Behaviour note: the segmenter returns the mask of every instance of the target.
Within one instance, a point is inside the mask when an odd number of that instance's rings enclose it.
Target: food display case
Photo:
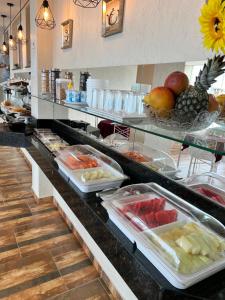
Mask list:
[[[128,178],[128,177],[124,175],[122,170],[120,166],[113,160],[107,156],[91,147],[87,145],[78,145],[76,146],[67,147],[65,150],[59,152],[55,160],[57,163],[61,172],[69,178],[81,191],[85,193],[97,191],[111,188],[120,187],[124,180]]]
[[[156,150],[152,148],[148,147],[143,144],[133,143],[129,143],[125,144],[124,142],[118,149],[118,151],[127,157],[135,161],[136,162],[143,164],[153,170],[165,175],[174,177],[178,171],[176,167],[176,164],[174,159],[166,153],[162,151]]]
[[[206,197],[211,201],[225,208],[225,177],[222,176],[215,173],[204,173],[204,174],[192,176],[185,181],[185,184],[196,192]]]
[[[58,151],[62,150],[69,146],[70,145],[66,142],[56,134],[51,131],[51,130],[47,128],[42,128],[44,129],[35,129],[35,134],[38,139],[47,147],[49,151],[56,155]]]
[[[109,217],[132,242],[136,242],[137,247],[166,278],[171,284],[180,289],[185,289],[221,270],[225,267],[225,228],[219,221],[168,191],[155,183],[148,184],[140,184],[129,186],[122,188],[105,198],[103,205],[108,212]]]

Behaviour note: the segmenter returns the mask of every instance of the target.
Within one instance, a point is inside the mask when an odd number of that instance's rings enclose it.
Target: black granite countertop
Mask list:
[[[31,156],[37,163],[53,185],[101,249],[118,272],[134,293],[138,299],[148,300],[161,299],[159,300],[180,299],[188,300],[197,299],[225,299],[225,270],[224,270],[197,284],[185,290],[180,290],[173,287],[162,275],[126,237],[109,219],[106,211],[101,205],[100,199],[96,197],[95,193],[85,194],[74,188],[59,172],[51,154],[37,139],[31,138],[32,145],[27,149]],[[216,205],[205,200],[200,196],[167,178],[135,163],[126,158],[112,152],[95,141],[78,132],[70,131],[67,127],[55,122],[53,128],[58,134],[72,144],[81,143],[86,144],[90,144],[105,153],[117,160],[123,167],[126,174],[131,175],[132,179],[129,183],[149,182],[152,181],[159,183],[166,188],[182,197],[215,217],[225,224],[225,211]],[[47,123],[45,121],[42,127],[46,127]]]
[[[30,145],[29,142],[26,137],[27,135],[31,134],[31,131],[23,129],[25,130],[21,131],[12,131],[8,123],[0,123],[0,145],[3,146],[22,147],[27,147]]]

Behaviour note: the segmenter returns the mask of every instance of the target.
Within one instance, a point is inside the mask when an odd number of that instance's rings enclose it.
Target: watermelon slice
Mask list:
[[[156,212],[164,209],[166,201],[164,198],[156,198],[154,199],[148,200],[135,202],[135,203],[124,206],[123,211],[125,212],[129,211],[136,215],[140,216],[151,212]]]
[[[151,201],[152,211],[156,212],[159,211],[163,210],[165,206],[166,202],[167,201],[163,198],[156,198]]]
[[[155,213],[153,212],[151,212],[147,214],[141,216],[141,218],[149,228],[153,228],[158,226],[158,225],[157,221],[155,217]]]
[[[201,187],[196,189],[197,192],[206,196],[218,203],[222,205],[225,205],[225,200],[222,198],[223,197],[219,195],[211,190]]]
[[[174,208],[173,210],[167,210],[156,212],[155,215],[156,222],[158,223],[158,226],[169,224],[173,222],[177,221],[177,212]]]

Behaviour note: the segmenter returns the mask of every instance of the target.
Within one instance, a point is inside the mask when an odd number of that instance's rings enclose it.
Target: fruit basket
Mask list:
[[[192,176],[185,181],[185,184],[196,192],[199,193],[207,198],[208,200],[213,202],[224,208],[225,208],[225,177],[218,175],[214,173],[204,173],[204,174]]]
[[[151,124],[163,129],[184,132],[192,132],[202,130],[210,126],[214,122],[216,121],[220,113],[219,109],[213,112],[206,111],[202,111],[193,118],[188,117],[186,114],[178,110],[174,109],[166,112],[165,114],[161,112],[159,113],[150,106],[145,105],[145,112],[148,116],[148,120]],[[163,114],[167,116],[164,117],[160,116]]]
[[[155,126],[165,129],[176,131],[192,132],[201,130],[206,128],[216,121],[220,114],[220,106],[215,97],[207,92],[210,88],[212,84],[216,82],[217,77],[224,73],[225,67],[224,56],[217,55],[210,59],[209,58],[196,78],[194,85],[190,85],[188,76],[185,73],[178,71],[169,74],[164,83],[164,86],[157,87],[144,97],[145,108],[145,112],[148,117],[148,121]]]
[[[125,187],[108,196],[103,203],[108,213],[110,218],[119,228],[132,242],[136,242],[138,248],[162,274],[171,284],[180,289],[184,289],[206,278],[219,271],[225,267],[225,228],[219,221],[154,183],[148,184],[141,184]]]

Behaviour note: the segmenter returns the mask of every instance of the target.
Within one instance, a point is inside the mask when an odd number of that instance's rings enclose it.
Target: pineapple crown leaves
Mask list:
[[[224,60],[225,56],[223,55],[216,55],[218,56],[214,56],[212,59],[208,59],[207,63],[205,64],[204,65],[203,69],[202,69],[197,77],[196,76],[195,86],[205,89],[206,91],[210,88],[212,84],[216,82],[216,78],[221,75],[225,72],[225,62]]]

